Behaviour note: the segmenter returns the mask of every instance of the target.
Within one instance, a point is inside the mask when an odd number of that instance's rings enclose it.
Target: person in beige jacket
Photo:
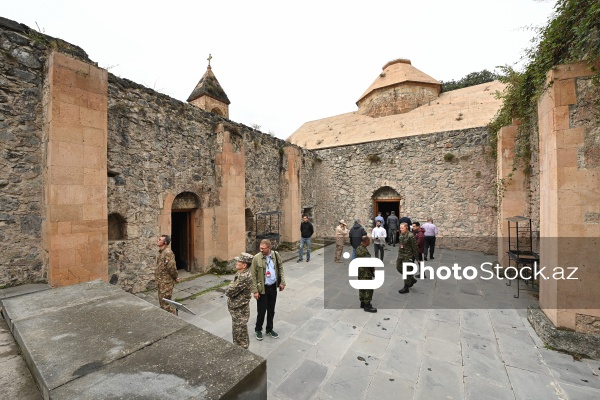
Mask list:
[[[345,221],[343,219],[339,221],[339,225],[336,228],[336,240],[335,263],[341,263],[341,256],[345,242],[346,237],[348,237],[349,232],[346,225]]]

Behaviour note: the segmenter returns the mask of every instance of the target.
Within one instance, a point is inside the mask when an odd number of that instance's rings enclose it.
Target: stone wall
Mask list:
[[[407,213],[412,219],[423,221],[431,215],[440,231],[440,246],[444,246],[444,239],[459,238],[447,244],[456,247],[496,252],[496,230],[495,187],[496,165],[490,154],[486,128],[478,128],[402,138],[325,149],[314,151],[322,161],[318,163],[317,176],[323,190],[315,190],[316,203],[319,210],[321,223],[317,232],[320,236],[332,236],[339,219],[351,220],[356,216],[365,224],[373,215],[374,206],[373,193],[388,186],[399,194],[401,213]]]
[[[57,49],[79,59],[89,61],[84,51],[59,39],[51,38],[16,22],[0,18],[0,251],[2,255],[0,273],[0,287],[47,280],[47,256],[42,249],[42,225],[44,212],[44,188],[43,169],[47,139],[44,135],[43,91],[47,78],[47,63],[50,50]]]
[[[218,119],[212,119],[209,114],[197,108],[175,100],[127,80],[109,74],[108,154],[108,214],[118,213],[126,222],[126,233],[125,240],[109,242],[109,276],[117,275],[119,284],[126,289],[142,290],[153,277],[156,248],[155,241],[157,236],[166,232],[158,232],[158,218],[164,193],[178,194],[184,192],[194,193],[200,200],[200,207],[211,207],[217,204],[220,178],[215,172],[215,154],[219,150],[214,132]]]
[[[245,192],[245,209],[255,217],[258,212],[280,211],[284,184],[282,177],[287,165],[283,148],[286,143],[279,139],[176,100],[135,83],[111,75],[109,81],[109,105],[108,172],[111,177],[108,184],[109,214],[117,213],[126,220],[127,232],[125,240],[111,241],[109,245],[109,274],[124,288],[135,292],[146,289],[152,284],[156,249],[155,240],[158,235],[169,232],[159,232],[157,222],[162,205],[161,200],[165,194],[193,193],[200,201],[200,212],[210,212],[211,208],[222,205],[218,189],[223,185],[222,174],[215,162],[217,155],[222,152],[223,140],[219,139],[218,126],[231,134],[233,147],[244,148],[246,177],[245,186],[238,189]],[[255,247],[251,238],[256,234],[253,223],[240,218],[239,222],[249,234],[250,238],[239,237],[240,241],[248,242],[247,247]],[[217,234],[219,219],[203,218],[211,221],[213,227],[203,230]],[[212,266],[199,260],[193,270],[206,271]],[[216,240],[212,236],[200,239],[200,241]],[[239,215],[241,210],[230,210]]]

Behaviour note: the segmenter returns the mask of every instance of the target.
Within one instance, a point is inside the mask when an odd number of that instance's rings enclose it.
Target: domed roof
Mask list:
[[[432,84],[441,86],[441,82],[438,81],[414,67],[412,65],[410,60],[406,59],[396,59],[385,64],[382,69],[383,71],[377,78],[361,96],[357,102],[359,102],[369,94],[374,91],[386,87],[395,86],[402,83],[408,82]]]

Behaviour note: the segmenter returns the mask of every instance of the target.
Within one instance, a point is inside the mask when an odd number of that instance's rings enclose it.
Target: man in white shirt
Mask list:
[[[422,227],[425,231],[424,236],[425,234],[425,238],[424,255],[425,255],[424,260],[427,261],[428,259],[427,257],[429,252],[429,259],[434,260],[434,254],[436,238],[438,234],[438,228],[434,225],[431,217],[429,217],[426,223],[423,224]]]
[[[387,236],[386,231],[382,226],[381,221],[377,220],[376,225],[372,232],[372,236],[374,245],[374,249],[375,257],[380,258],[383,262],[384,254],[384,250],[385,240]]]

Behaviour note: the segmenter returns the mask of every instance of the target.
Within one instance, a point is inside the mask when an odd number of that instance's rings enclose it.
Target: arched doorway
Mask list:
[[[175,255],[177,267],[179,269],[183,269],[187,271],[192,271],[196,266],[194,243],[195,233],[195,226],[194,219],[196,212],[200,205],[199,199],[194,193],[188,192],[184,192],[177,195],[172,204],[171,215],[172,228],[171,231],[171,248]]]
[[[395,215],[400,216],[400,203],[401,197],[399,193],[391,187],[387,186],[383,186],[374,192],[372,197],[373,201],[373,215],[376,216],[380,211],[383,217],[387,220],[387,215],[391,214],[391,210],[395,212]]]

